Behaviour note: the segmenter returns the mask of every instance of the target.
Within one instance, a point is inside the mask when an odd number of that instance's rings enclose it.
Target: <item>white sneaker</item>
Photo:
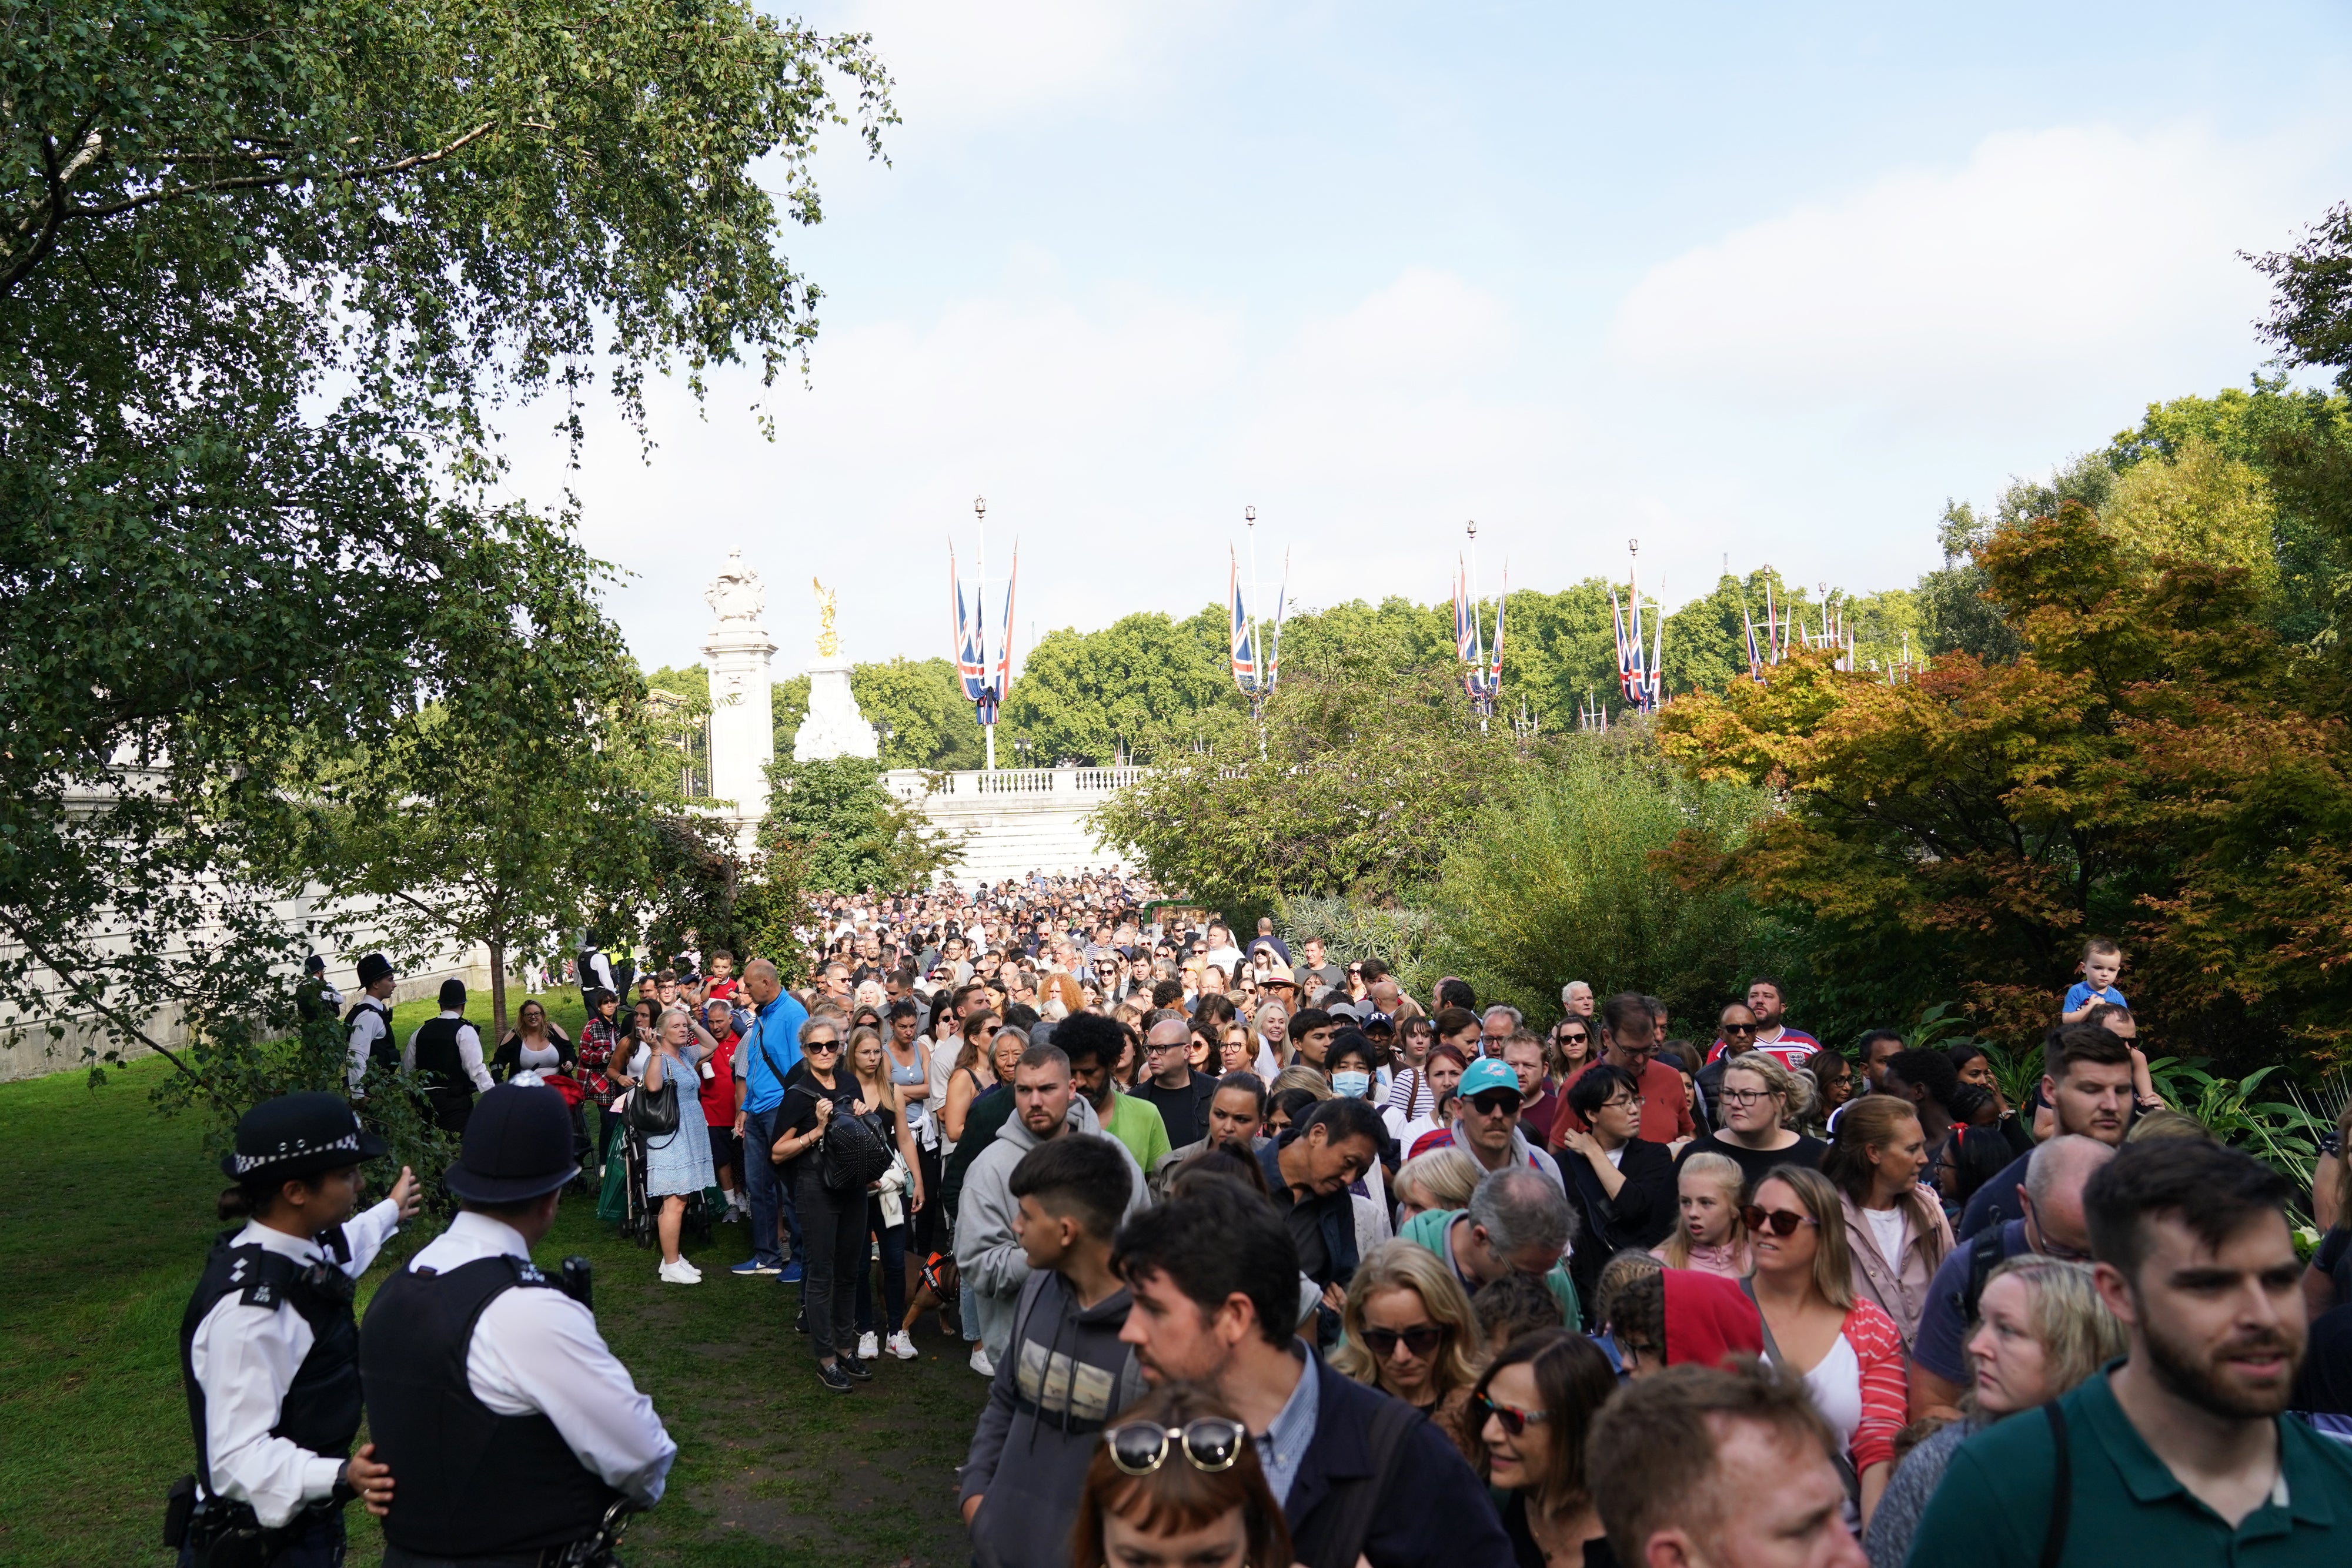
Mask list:
[[[974,1342],[969,1364],[971,1369],[983,1377],[992,1379],[995,1369],[982,1343]]]
[[[700,1282],[702,1276],[701,1270],[688,1260],[681,1257],[677,1265],[689,1275],[694,1282]]]
[[[893,1333],[887,1343],[889,1354],[898,1359],[908,1360],[916,1358],[919,1354],[908,1332],[901,1330]]]
[[[664,1262],[657,1270],[657,1278],[664,1282],[681,1284],[693,1284],[700,1282],[700,1275],[696,1272],[682,1259],[675,1263]]]
[[[879,1347],[876,1333],[869,1332],[861,1334],[856,1354],[858,1360],[869,1362],[878,1358]]]

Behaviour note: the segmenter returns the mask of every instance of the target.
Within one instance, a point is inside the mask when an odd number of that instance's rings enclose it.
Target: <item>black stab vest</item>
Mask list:
[[[180,1342],[184,1382],[190,1410],[200,1479],[208,1494],[215,1491],[210,1476],[205,1395],[193,1370],[193,1344],[197,1330],[216,1303],[234,1293],[248,1305],[290,1308],[304,1317],[315,1340],[286,1393],[271,1434],[323,1457],[347,1458],[362,1415],[358,1330],[352,1309],[353,1283],[348,1276],[327,1263],[306,1267],[257,1244],[233,1245],[234,1230],[216,1242],[184,1316]],[[330,1251],[347,1254],[339,1228],[325,1240]]]
[[[509,1289],[557,1287],[527,1260],[502,1256],[478,1260],[442,1274],[399,1270],[374,1294],[360,1339],[360,1367],[368,1389],[371,1434],[378,1458],[391,1465],[398,1485],[383,1527],[386,1539],[417,1555],[452,1557],[524,1552],[587,1538],[620,1495],[579,1459],[546,1415],[502,1416],[482,1404],[470,1389],[465,1364],[478,1319],[491,1301]]]
[[[392,1034],[392,1014],[388,1007],[373,998],[364,996],[347,1011],[344,1020],[347,1037],[349,1029],[362,1012],[375,1012],[383,1021],[383,1031],[370,1043],[370,1062],[394,1072],[399,1068],[399,1051]]]

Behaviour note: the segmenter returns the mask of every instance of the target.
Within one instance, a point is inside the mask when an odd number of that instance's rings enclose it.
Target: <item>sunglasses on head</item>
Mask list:
[[[1190,1421],[1181,1427],[1163,1427],[1152,1422],[1131,1422],[1109,1428],[1104,1435],[1113,1463],[1125,1474],[1140,1477],[1153,1473],[1165,1462],[1171,1450],[1180,1451],[1194,1469],[1210,1474],[1228,1469],[1236,1462],[1247,1440],[1246,1430],[1239,1421],[1223,1417],[1204,1416]]]
[[[1797,1211],[1786,1210],[1767,1210],[1759,1206],[1750,1205],[1740,1209],[1740,1217],[1749,1230],[1761,1232],[1769,1228],[1774,1236],[1784,1239],[1791,1236],[1802,1226],[1819,1227],[1820,1220]]]
[[[1480,1395],[1469,1401],[1473,1432],[1482,1429],[1487,1418],[1492,1417],[1499,1421],[1509,1435],[1515,1437],[1523,1434],[1527,1427],[1549,1422],[1551,1412],[1522,1410]]]
[[[1365,1328],[1360,1336],[1367,1348],[1379,1359],[1387,1360],[1401,1343],[1415,1358],[1424,1358],[1433,1354],[1443,1342],[1446,1332],[1441,1325],[1424,1324],[1403,1331]]]

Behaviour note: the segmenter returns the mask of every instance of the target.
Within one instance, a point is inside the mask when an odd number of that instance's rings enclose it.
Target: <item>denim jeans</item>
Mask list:
[[[794,1196],[786,1180],[769,1155],[775,1141],[774,1109],[747,1113],[744,1155],[744,1175],[747,1186],[754,1260],[778,1266],[783,1261],[776,1241],[780,1211],[790,1239],[793,1258],[804,1260],[805,1254]]]
[[[875,1319],[872,1278],[873,1270],[864,1249],[860,1249],[856,1301],[856,1319],[859,1333],[877,1333],[885,1338],[901,1329],[907,1313],[905,1261],[908,1226],[903,1219],[899,1224],[885,1227],[881,1222],[881,1206],[868,1195],[868,1234],[878,1240],[885,1309],[888,1321],[878,1327]]]

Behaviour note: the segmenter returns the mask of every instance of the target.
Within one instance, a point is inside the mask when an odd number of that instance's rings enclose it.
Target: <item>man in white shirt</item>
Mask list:
[[[418,1204],[417,1183],[404,1168],[388,1197],[357,1217],[361,1163],[386,1153],[384,1142],[362,1128],[347,1102],[328,1092],[280,1096],[248,1112],[239,1122],[236,1149],[221,1166],[238,1185],[222,1200],[222,1217],[250,1216],[244,1228],[218,1242],[184,1315],[180,1339],[184,1378],[197,1443],[196,1506],[186,1536],[201,1558],[226,1531],[262,1529],[273,1565],[321,1568],[342,1560],[343,1502],[381,1494],[388,1478],[372,1446],[347,1458],[362,1416],[352,1283]]]
[[[531,1264],[530,1251],[551,1228],[564,1186],[576,1175],[568,1111],[553,1089],[512,1083],[495,1088],[479,1102],[446,1183],[463,1207],[448,1228],[378,1291],[360,1335],[360,1369],[370,1396],[371,1431],[396,1481],[384,1517],[385,1568],[427,1568],[469,1559],[550,1561],[574,1543],[593,1542],[627,1511],[657,1503],[677,1449],[646,1396],[601,1339],[588,1301]]]
[[[452,977],[440,987],[438,1015],[413,1032],[401,1058],[402,1071],[418,1075],[435,1110],[437,1125],[449,1132],[463,1133],[477,1092],[487,1092],[492,1086],[477,1030],[464,1019],[467,993],[463,982]]]
[[[397,983],[393,967],[382,953],[365,955],[357,965],[358,980],[362,995],[345,1016],[349,1061],[347,1078],[351,1092],[358,1095],[372,1061],[391,1068],[398,1061],[392,1042],[390,998]]]

